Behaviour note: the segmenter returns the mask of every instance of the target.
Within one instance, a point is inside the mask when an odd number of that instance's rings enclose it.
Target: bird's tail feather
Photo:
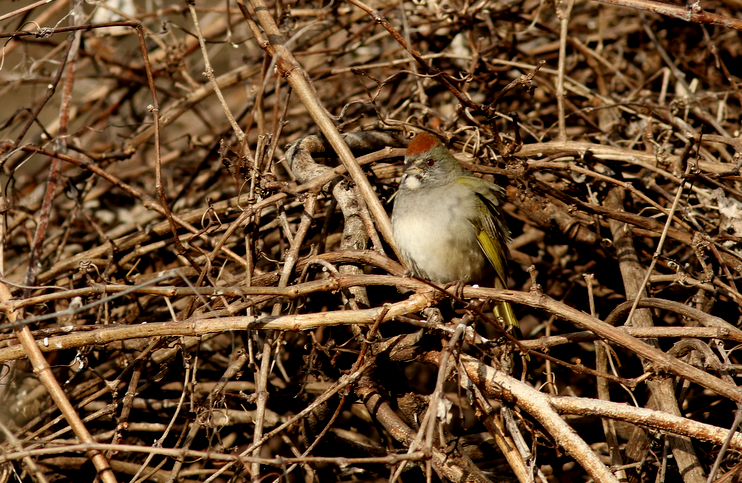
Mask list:
[[[515,328],[519,328],[519,322],[514,313],[511,305],[507,302],[498,302],[494,308],[494,312],[497,318],[501,317],[507,325],[514,326]]]
[[[499,318],[501,317],[508,326],[512,326],[519,330],[519,322],[515,315],[511,305],[507,302],[497,302],[494,308],[494,314]],[[495,282],[494,284],[495,288],[501,289],[508,288],[505,284],[499,277],[495,277]]]
[[[511,305],[507,302],[499,302],[494,305],[493,312],[498,319],[501,318],[505,323],[506,327],[512,327],[513,335],[519,340],[523,339],[518,320],[514,313]],[[530,356],[526,354],[525,359],[530,362]]]

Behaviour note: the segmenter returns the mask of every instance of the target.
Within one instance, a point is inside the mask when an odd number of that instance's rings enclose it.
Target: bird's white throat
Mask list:
[[[411,190],[416,190],[421,186],[421,182],[419,177],[413,175],[405,174],[402,181],[405,187]]]

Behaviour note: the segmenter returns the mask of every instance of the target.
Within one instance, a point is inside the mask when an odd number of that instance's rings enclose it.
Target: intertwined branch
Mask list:
[[[742,393],[737,386],[742,225],[740,37],[733,7],[711,5],[680,7],[641,0],[611,4],[533,1],[284,3],[244,0],[219,4],[167,2],[157,11],[60,1],[1,6],[2,37],[0,144],[3,189],[0,240],[0,474],[3,481],[209,481],[579,481],[708,481],[735,477],[742,440],[736,432]],[[396,255],[388,215],[409,136],[423,130],[438,134],[467,168],[506,187],[512,275],[510,290],[471,286],[440,287],[409,277]],[[490,309],[499,300],[511,301],[521,322],[522,340],[505,331]]]

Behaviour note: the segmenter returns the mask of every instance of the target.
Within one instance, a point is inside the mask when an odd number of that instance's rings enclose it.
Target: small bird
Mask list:
[[[510,232],[505,222],[502,211],[504,192],[502,187],[477,177],[465,170],[437,137],[427,133],[419,133],[411,140],[406,151],[404,173],[394,203],[392,216],[393,236],[402,259],[414,275],[436,283],[467,282],[479,283],[487,281],[494,271],[494,284],[496,288],[506,288],[508,251],[506,243],[510,240]],[[500,301],[495,307],[495,314],[503,319],[506,324],[518,327],[518,322],[509,303]]]

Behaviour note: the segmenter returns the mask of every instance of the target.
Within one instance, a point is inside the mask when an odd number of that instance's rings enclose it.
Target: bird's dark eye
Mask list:
[[[429,166],[433,166],[435,163],[436,162],[432,159],[428,159],[427,161],[427,165]]]

